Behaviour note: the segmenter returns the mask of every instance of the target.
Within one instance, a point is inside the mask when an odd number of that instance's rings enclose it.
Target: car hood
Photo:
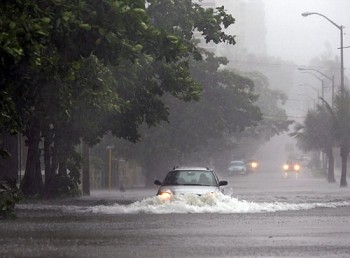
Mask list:
[[[187,186],[182,185],[178,186],[161,186],[159,189],[158,193],[160,192],[171,191],[174,195],[189,194],[203,195],[208,193],[219,192],[219,187],[213,186]]]

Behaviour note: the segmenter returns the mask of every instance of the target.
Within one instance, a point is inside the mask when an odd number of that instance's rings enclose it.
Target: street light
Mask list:
[[[318,73],[322,75],[326,78],[330,80],[332,83],[332,93],[331,104],[333,105],[331,105],[333,108],[334,96],[334,75],[331,77],[316,69],[310,68],[298,68],[298,70],[303,71],[313,71]],[[322,87],[322,91],[323,93],[323,89]],[[323,95],[322,97],[324,97]]]
[[[343,97],[344,91],[344,66],[343,49],[344,49],[343,44],[343,30],[344,26],[343,25],[339,25],[334,22],[324,15],[316,12],[305,12],[301,14],[303,15],[301,16],[306,17],[310,15],[317,15],[323,17],[340,30],[340,42],[341,46],[340,46],[341,64],[341,94]]]
[[[321,96],[323,100],[324,98],[324,83],[323,79],[311,72],[305,71],[301,72],[303,73],[307,73],[312,75],[316,78],[321,81]]]

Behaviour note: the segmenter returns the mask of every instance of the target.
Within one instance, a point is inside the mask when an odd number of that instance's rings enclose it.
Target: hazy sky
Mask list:
[[[306,17],[302,17],[300,13],[307,12],[317,12],[326,16],[339,25],[345,25],[344,46],[350,46],[350,0],[263,0],[265,5],[267,37],[268,54],[275,57],[280,57],[285,60],[293,60],[299,65],[307,65],[312,58],[329,51],[336,55],[340,55],[340,30],[333,25],[321,16],[313,15]],[[350,67],[350,48],[344,50],[344,59],[345,67]],[[217,0],[217,3],[224,6],[229,11],[234,0]],[[259,0],[245,0],[253,2]]]

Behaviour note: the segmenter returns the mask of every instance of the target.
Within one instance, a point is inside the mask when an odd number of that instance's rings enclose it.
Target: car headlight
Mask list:
[[[299,164],[295,164],[294,166],[294,170],[299,171],[300,169],[300,165]]]
[[[163,191],[165,192],[160,192],[158,195],[158,196],[161,200],[165,200],[166,201],[171,199],[173,195],[170,191]]]
[[[284,164],[283,167],[284,170],[288,170],[289,169],[289,165],[288,164]]]
[[[258,167],[258,163],[256,162],[252,162],[251,165],[252,168],[257,168]]]

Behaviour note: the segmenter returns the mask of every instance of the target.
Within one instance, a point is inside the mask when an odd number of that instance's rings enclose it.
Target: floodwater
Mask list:
[[[338,184],[328,184],[325,178],[313,176],[309,170],[303,170],[299,177],[283,178],[281,171],[268,169],[246,176],[225,177],[225,173],[219,173],[220,179],[229,181],[228,186],[224,188],[224,194],[196,197],[191,195],[178,198],[171,202],[162,202],[155,195],[157,188],[153,187],[145,189],[129,189],[125,192],[113,191],[92,191],[90,196],[54,201],[22,202],[15,207],[19,218],[12,221],[0,221],[0,257],[263,257],[350,257],[350,189],[340,188]]]
[[[350,201],[340,200],[336,201],[320,202],[292,203],[279,201],[271,202],[256,202],[243,200],[224,194],[208,194],[200,197],[191,194],[183,196],[177,197],[170,201],[163,201],[156,196],[147,198],[126,205],[116,203],[109,205],[99,205],[87,206],[65,205],[33,204],[21,204],[16,207],[20,210],[35,210],[39,211],[52,210],[62,213],[75,213],[79,214],[83,213],[106,214],[160,214],[183,213],[256,213],[268,212],[285,211],[306,210],[316,208],[335,208],[339,207],[350,206]]]
[[[271,169],[247,175],[231,176],[219,175],[221,180],[226,180],[229,182],[228,186],[223,187],[223,194],[209,194],[199,197],[191,194],[177,197],[170,202],[164,202],[155,196],[158,187],[142,189],[130,189],[125,192],[113,191],[92,191],[91,196],[87,196],[79,198],[66,200],[67,202],[57,203],[25,203],[17,205],[17,210],[35,210],[39,211],[52,210],[63,213],[74,213],[81,214],[85,213],[100,214],[160,214],[183,213],[223,213],[227,214],[242,213],[255,213],[285,211],[306,210],[316,208],[335,208],[339,207],[350,206],[350,191],[346,188],[340,188],[337,183],[329,184],[324,177],[316,177],[305,167],[298,177],[291,176],[288,178],[284,178],[282,172],[278,173],[270,173]]]

